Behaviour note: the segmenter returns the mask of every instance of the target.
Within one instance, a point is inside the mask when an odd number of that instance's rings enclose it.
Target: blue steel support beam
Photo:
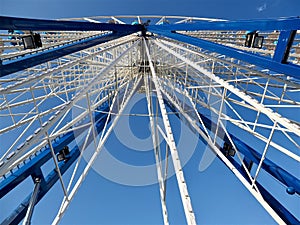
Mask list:
[[[274,163],[270,160],[266,158],[265,158],[262,164],[262,169],[263,169],[287,187],[293,187],[298,195],[300,195],[300,180],[298,179],[294,176]],[[229,132],[229,135],[239,151],[241,153],[250,160],[257,164],[259,164],[261,158],[261,154],[256,151],[251,147]],[[208,130],[215,131],[217,126],[217,125],[208,118],[199,112],[199,114],[204,124]],[[230,143],[230,142],[223,129],[219,127],[217,135],[220,137],[223,137],[224,142]],[[175,108],[176,107],[173,107],[171,103],[166,101],[166,104],[175,112],[177,112]],[[186,109],[189,106],[185,106]]]
[[[269,192],[257,181],[256,180],[256,185],[259,190],[259,191],[264,199],[283,220],[286,224],[291,225],[300,225],[300,221],[290,212]],[[245,172],[243,167],[236,162],[233,158],[229,157],[229,160],[237,169],[244,177],[250,184],[251,182],[248,176]]]
[[[300,17],[293,17],[291,18],[273,19],[251,20],[229,21],[206,21],[191,23],[172,24],[158,25],[150,25],[147,27],[149,31],[158,29],[168,31],[188,31],[211,30],[230,30],[234,31],[253,30],[262,30],[266,31],[283,30],[300,30]]]
[[[300,225],[300,221],[283,206],[277,199],[273,196],[258,182],[256,182],[256,185],[266,202],[268,202],[270,205],[279,216],[289,225]],[[239,168],[240,173],[241,172],[241,168]]]
[[[0,64],[0,78],[7,75],[13,73],[35,66],[64,56],[79,51],[98,45],[102,43],[122,37],[130,34],[133,32],[114,32],[114,33],[102,35],[97,36],[78,41],[74,43],[64,45],[64,46],[46,50],[40,53],[37,53],[33,55],[29,55],[19,58],[15,60],[11,60],[6,63]]]
[[[39,155],[35,157],[26,164],[24,165],[19,169],[10,175],[0,183],[0,199],[13,189],[22,182],[29,176],[36,172],[39,168],[52,158],[50,148],[46,148],[48,149],[43,150]],[[67,145],[73,140],[74,140],[74,136],[73,132],[71,132],[62,137],[59,143],[53,143],[53,148],[55,153],[58,153],[63,147]]]
[[[30,199],[32,194],[30,194],[17,208],[15,211],[0,224],[3,225],[19,224],[25,216],[28,208],[29,207]],[[53,186],[59,179],[59,178],[58,174],[56,170],[54,170],[46,177],[44,186],[42,187],[41,185],[35,204],[37,204]],[[75,146],[70,152],[69,159],[59,164],[59,168],[62,175],[66,172],[68,168],[72,165],[79,156],[80,155],[80,151],[78,147],[79,146]]]
[[[33,30],[44,31],[108,31],[125,32],[129,32],[133,33],[138,32],[144,30],[144,26],[140,25],[117,24],[105,23],[80,22],[73,21],[53,20],[32,19],[24,18],[10,17],[0,16],[0,30],[28,30],[35,31]]]
[[[295,78],[300,79],[300,66],[292,64],[284,64],[274,61],[273,59],[262,56],[245,51],[236,49],[232,47],[227,46],[201,39],[177,33],[173,33],[169,31],[165,31],[161,26],[161,28],[157,27],[147,30],[154,33],[155,33],[164,37],[170,38],[175,40],[193,45],[204,49],[224,55],[241,60],[260,67],[269,69],[269,70],[285,74],[291,76]]]
[[[287,63],[287,62],[292,45],[297,32],[297,30],[292,30],[290,31],[281,31],[280,33],[273,58],[275,61],[283,63]]]
[[[277,165],[267,158],[265,158],[262,165],[262,168],[271,175],[278,180],[287,187],[294,187],[296,191],[297,194],[300,195],[300,180],[295,177],[291,174]],[[258,165],[260,161],[262,155],[256,151],[251,147],[242,141],[234,135],[230,133],[229,134],[236,147],[239,151],[241,153],[250,160],[254,162],[254,163]],[[217,125],[208,118],[199,112],[201,118],[207,129],[212,130],[212,131],[216,130]],[[217,135],[220,137],[224,137],[224,142],[230,143],[230,142],[223,129],[219,127],[219,131]]]
[[[267,158],[265,158],[263,164],[262,163],[262,168],[271,175],[278,180],[288,188],[289,187],[293,187],[298,195],[300,195],[300,180],[295,177],[291,174],[279,166],[277,165]],[[236,146],[240,153],[241,153],[246,157],[258,165],[260,161],[262,155],[246,144],[240,140],[235,136],[231,134],[230,135],[232,139],[232,140]]]
[[[43,182],[43,178],[42,173],[40,169],[46,162],[52,158],[51,149],[49,147],[44,150],[38,155],[31,160],[16,171],[10,175],[0,183],[0,199],[13,189],[22,182],[29,176],[37,177],[42,179],[42,183],[41,188],[44,188]],[[62,137],[58,140],[52,144],[54,152],[57,153],[66,146],[73,141],[75,137],[73,132],[68,132]],[[97,113],[95,116],[95,121],[96,127],[102,121],[106,118],[107,114],[103,113]],[[78,135],[88,128],[83,128],[76,131],[77,136]],[[108,107],[104,107],[101,111],[107,111]]]

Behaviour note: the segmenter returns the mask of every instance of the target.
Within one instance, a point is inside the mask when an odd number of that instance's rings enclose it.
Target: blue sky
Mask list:
[[[269,17],[275,17],[298,16],[300,11],[299,0],[253,0],[249,1],[241,0],[187,0],[183,1],[179,0],[153,0],[149,1],[141,0],[117,0],[113,1],[109,0],[50,0],[0,0],[0,14],[4,15],[8,15],[29,17],[48,18],[76,17],[102,15],[135,14],[139,15],[146,14],[177,15],[184,15],[208,17],[216,17],[230,19],[243,19]]]
[[[36,18],[48,18],[52,19],[59,18],[108,15],[179,15],[233,19],[270,18],[293,16],[298,16],[300,12],[300,0],[253,0],[249,1],[237,0],[187,0],[183,1],[175,0],[154,0],[150,1],[138,0],[43,0],[0,0],[0,15]],[[108,180],[92,170],[89,174],[62,221],[62,224],[162,224],[159,196],[157,185],[135,187],[117,184]],[[185,172],[194,179],[188,179],[189,190],[192,196],[192,201],[198,222],[202,224],[275,224],[270,217],[224,165],[216,159],[205,172],[200,172],[198,168],[205,146],[200,141],[197,145],[197,150],[185,167]],[[38,206],[35,210],[32,224],[49,224],[59,203],[61,194],[60,186],[57,184],[53,189]],[[182,210],[178,191],[174,177],[168,180],[169,208],[170,220],[171,224],[184,224],[185,220],[182,214]],[[147,121],[140,121],[140,127],[148,126]],[[116,147],[109,139],[107,146]],[[16,201],[17,196],[8,196],[12,201]],[[142,135],[139,131],[135,131],[137,136]],[[144,135],[149,135],[149,130]]]

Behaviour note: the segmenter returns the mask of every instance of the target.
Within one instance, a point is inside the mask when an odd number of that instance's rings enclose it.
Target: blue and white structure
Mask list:
[[[20,205],[1,224],[29,224],[35,207],[56,183],[60,183],[63,193],[61,205],[53,222],[58,224],[85,178],[117,123],[130,99],[138,92],[145,95],[151,128],[164,224],[169,224],[168,205],[166,200],[168,164],[173,165],[187,224],[198,224],[188,189],[189,182],[184,175],[180,155],[169,119],[170,113],[176,114],[211,150],[229,169],[278,224],[300,224],[300,215],[290,210],[286,203],[272,187],[272,182],[279,184],[286,190],[284,194],[299,201],[300,189],[299,171],[300,161],[300,51],[300,18],[293,18],[235,21],[216,19],[172,16],[97,16],[97,17],[48,20],[0,17],[0,135],[1,139],[0,156],[0,200],[31,177],[34,187],[26,199],[20,199]],[[92,148],[93,152],[82,169],[79,165],[87,148]],[[157,143],[159,138],[163,138],[166,148],[162,149]],[[64,174],[72,169],[71,179],[65,179]],[[161,118],[162,124],[157,124],[157,118]]]

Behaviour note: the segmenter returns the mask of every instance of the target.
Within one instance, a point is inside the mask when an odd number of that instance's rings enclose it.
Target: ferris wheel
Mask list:
[[[282,194],[287,195],[299,203],[300,187],[299,173],[300,153],[300,96],[300,18],[231,21],[219,19],[176,16],[96,16],[92,17],[48,20],[0,17],[0,200],[22,184],[30,176],[34,186],[25,199],[20,199],[20,205],[1,223],[5,224],[30,223],[35,205],[44,198],[55,184],[59,183],[63,193],[62,200],[53,224],[59,223],[96,160],[101,157],[103,147],[123,116],[143,116],[149,119],[155,162],[156,177],[159,188],[163,224],[169,224],[168,204],[166,200],[168,177],[175,175],[187,224],[198,224],[188,187],[189,181],[183,169],[186,160],[182,156],[185,150],[179,147],[170,117],[175,116],[211,150],[211,156],[206,161],[207,167],[215,156],[227,167],[278,224],[299,224],[300,215],[290,209]],[[131,101],[136,95],[143,96],[147,106],[146,113],[139,115],[125,111]],[[67,180],[64,175],[67,171],[71,173]],[[174,170],[173,174],[168,170],[171,165]]]

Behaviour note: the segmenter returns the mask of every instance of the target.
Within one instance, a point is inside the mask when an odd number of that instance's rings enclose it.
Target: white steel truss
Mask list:
[[[145,38],[139,32],[58,58],[4,77],[0,78],[0,137],[7,142],[4,149],[0,148],[0,182],[5,179],[49,147],[63,193],[61,205],[52,224],[58,224],[91,168],[121,116],[125,115],[124,110],[135,93],[139,91],[145,95],[146,99],[155,159],[161,206],[164,224],[169,224],[168,204],[166,199],[167,193],[168,153],[170,155],[174,169],[187,224],[196,224],[197,220],[192,205],[192,198],[188,190],[189,181],[184,174],[167,108],[167,102],[176,109],[182,120],[205,141],[212,151],[224,163],[278,224],[286,224],[263,197],[258,186],[263,181],[260,177],[265,160],[274,153],[281,155],[283,160],[275,159],[282,168],[296,172],[286,162],[300,163],[300,124],[298,116],[300,105],[300,84],[284,74],[276,73],[249,63],[184,43],[150,34]],[[3,62],[9,62],[29,54],[35,54],[89,38],[108,34],[111,32],[88,32],[74,31],[57,32],[41,32],[43,47],[36,50],[24,50],[21,46],[21,34],[0,34],[0,55]],[[195,31],[179,33],[206,40],[269,57],[274,56],[278,33],[274,31],[265,32],[267,49],[250,49],[243,46],[244,31]],[[77,140],[72,140],[71,145],[78,145],[81,151],[70,178],[67,182],[61,173],[53,146],[56,140],[71,132],[75,133],[84,130]],[[167,24],[171,21],[175,24],[188,23],[194,21],[223,21],[218,19],[187,17],[159,16],[101,16],[85,18],[72,18],[67,20],[99,23],[104,21],[116,24],[126,24],[130,20],[142,25],[149,19],[154,19],[155,24]],[[234,134],[251,147],[251,142],[257,143],[257,151],[260,155],[258,165],[250,171],[244,160],[244,155],[234,141]],[[102,105],[107,103],[109,107],[106,118],[103,130],[97,134],[93,117]],[[93,153],[84,169],[80,172],[79,165],[88,146],[93,146]],[[159,135],[166,141],[166,161],[164,166],[160,155]],[[221,151],[225,144],[230,144],[236,155],[228,157]],[[241,174],[231,159],[235,159],[245,171],[246,177]],[[290,55],[297,61],[300,57],[296,50]],[[155,120],[161,116],[163,123],[162,128]],[[210,118],[214,126],[206,124],[205,117]],[[154,96],[159,112],[154,112]]]

